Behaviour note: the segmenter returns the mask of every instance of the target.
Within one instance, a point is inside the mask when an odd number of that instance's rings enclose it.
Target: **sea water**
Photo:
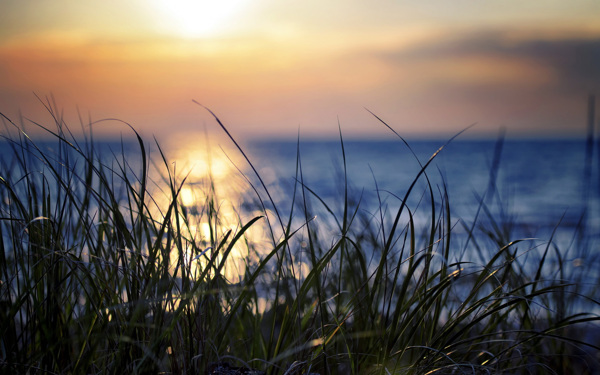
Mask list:
[[[597,235],[600,227],[599,214],[598,155],[594,153],[587,161],[585,140],[506,140],[500,143],[495,140],[455,140],[446,145],[446,140],[408,140],[408,145],[400,141],[344,141],[343,145],[338,141],[263,141],[251,143],[247,152],[260,173],[288,187],[287,191],[293,191],[290,186],[301,180],[304,185],[333,207],[339,207],[346,180],[353,194],[362,196],[366,210],[376,211],[383,200],[390,207],[398,207],[413,183],[417,179],[407,203],[418,205],[420,200],[428,199],[430,186],[438,205],[446,198],[450,203],[452,218],[466,223],[508,220],[516,229],[515,235],[523,237],[550,236],[553,230],[572,233],[576,228],[585,225],[588,234]],[[425,169],[425,173],[419,174],[428,161],[443,145],[443,148]]]
[[[161,148],[167,156],[164,160],[153,143],[146,143],[146,152],[153,161],[147,163],[149,180],[148,209],[158,208],[157,216],[166,211],[172,190],[166,184],[172,181],[177,187],[185,180],[178,199],[192,217],[188,235],[204,248],[210,245],[212,223],[208,221],[205,192],[216,191],[220,230],[237,232],[244,223],[260,215],[270,219],[257,221],[244,235],[260,256],[282,238],[281,224],[273,213],[278,212],[285,226],[292,212],[292,231],[298,230],[291,240],[293,248],[302,249],[306,240],[306,220],[315,225],[326,248],[342,236],[339,226],[347,206],[349,218],[354,217],[352,231],[359,234],[367,224],[381,246],[390,234],[391,223],[398,217],[398,227],[393,239],[400,239],[410,219],[414,225],[417,251],[429,247],[428,235],[434,225],[444,229],[435,231],[435,247],[449,239],[452,262],[470,259],[482,267],[502,247],[512,241],[524,239],[518,246],[518,262],[534,271],[547,248],[551,248],[552,258],[544,263],[551,271],[565,264],[569,279],[578,280],[583,276],[591,280],[598,280],[598,245],[600,238],[600,200],[598,156],[597,150],[588,158],[585,140],[507,140],[500,143],[494,140],[456,140],[448,144],[443,140],[379,141],[300,141],[264,140],[246,143],[242,148],[250,163],[227,140],[219,147],[195,144]],[[24,142],[0,144],[0,177],[9,179],[17,194],[29,194],[20,179],[24,176],[17,154],[31,152],[27,175],[41,186],[45,184],[51,191],[59,186],[49,181],[55,172],[76,171],[65,175],[74,194],[84,191],[83,181],[73,175],[83,176],[87,165],[80,154],[55,142],[39,142],[34,146]],[[93,152],[99,160],[121,207],[127,211],[127,188],[122,176],[127,173],[129,183],[136,183],[143,166],[139,143],[120,142],[95,142]],[[243,248],[229,270],[234,281],[246,254]],[[5,189],[0,189],[3,203],[1,215],[8,217],[10,200]],[[90,144],[81,143],[81,150],[88,155]],[[97,208],[92,202],[88,209],[93,211]]]
[[[391,219],[404,201],[414,213],[414,220],[426,226],[431,213],[427,206],[433,203],[436,213],[441,216],[444,201],[449,203],[453,228],[458,234],[478,222],[484,226],[507,223],[514,227],[513,235],[519,238],[532,237],[549,238],[553,232],[561,233],[566,242],[584,227],[586,237],[598,237],[600,230],[600,213],[599,160],[597,150],[588,157],[585,140],[505,140],[500,143],[495,140],[455,140],[447,144],[447,140],[371,141],[334,141],[316,140],[299,141],[266,140],[247,142],[242,148],[272,195],[275,204],[283,214],[290,213],[295,184],[297,195],[302,186],[314,202],[313,207],[322,222],[330,219],[323,204],[338,217],[342,216],[346,192],[353,201],[360,201],[359,209],[376,217],[384,208]],[[117,171],[125,164],[125,170],[138,174],[142,165],[139,145],[135,142],[97,142],[94,152]],[[244,173],[255,186],[260,194],[264,193],[256,175],[244,159],[233,157],[240,151],[229,147],[224,165],[235,159],[233,173]],[[14,152],[23,152],[22,146],[3,142],[0,148],[3,168],[17,169]],[[57,142],[43,142],[36,145],[48,155],[58,151]],[[166,163],[172,168],[182,156],[165,149],[167,156],[176,155]],[[162,163],[154,145],[149,144],[147,150],[158,164]],[[73,165],[83,166],[78,160],[75,152],[72,157]],[[199,154],[190,158],[203,159],[207,155]],[[215,146],[211,152],[215,154],[223,152]],[[199,163],[203,160],[188,160],[188,164]],[[186,164],[180,163],[179,172],[184,171]]]

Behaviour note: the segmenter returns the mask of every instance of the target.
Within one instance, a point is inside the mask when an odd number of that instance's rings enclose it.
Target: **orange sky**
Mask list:
[[[0,112],[16,120],[18,113],[45,124],[50,119],[35,96],[53,95],[73,128],[78,128],[78,112],[95,120],[112,116],[128,122],[145,135],[162,137],[205,127],[216,130],[216,124],[192,99],[210,107],[240,138],[295,137],[299,130],[303,137],[336,136],[338,117],[346,137],[382,137],[388,133],[364,108],[370,109],[406,136],[451,134],[475,122],[471,135],[495,135],[503,125],[510,135],[559,136],[583,135],[586,127],[586,95],[600,92],[600,2],[594,0],[556,1],[404,1],[308,0],[300,2],[265,0],[223,0],[221,8],[183,0],[117,0],[93,1],[57,0],[3,0],[0,6]]]

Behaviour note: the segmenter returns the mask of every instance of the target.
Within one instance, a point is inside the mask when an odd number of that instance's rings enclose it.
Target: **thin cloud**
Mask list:
[[[577,90],[591,91],[600,87],[600,36],[592,37],[585,36],[562,38],[549,38],[539,37],[534,34],[527,37],[521,36],[517,37],[507,32],[478,32],[470,34],[460,34],[449,37],[430,40],[420,44],[401,48],[394,51],[387,51],[379,53],[379,58],[390,64],[420,64],[426,62],[434,65],[450,74],[453,72],[443,67],[450,61],[485,61],[490,67],[494,66],[501,70],[503,65],[517,64],[552,73],[553,79],[552,85],[555,89],[572,91]],[[521,85],[527,86],[528,82],[524,80]]]

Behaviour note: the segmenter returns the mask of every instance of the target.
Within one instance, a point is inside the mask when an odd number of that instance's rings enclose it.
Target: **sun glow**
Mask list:
[[[199,37],[213,35],[234,26],[233,17],[242,11],[248,0],[221,0],[217,1],[197,0],[154,0],[162,18],[163,16],[167,27],[185,37]]]

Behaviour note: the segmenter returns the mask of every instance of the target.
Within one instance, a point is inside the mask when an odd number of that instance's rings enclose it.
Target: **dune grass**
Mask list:
[[[193,209],[182,203],[181,192],[189,183],[185,174],[177,173],[156,140],[153,154],[132,127],[139,159],[125,158],[125,153],[101,151],[90,132],[84,141],[76,140],[53,107],[47,105],[55,123],[52,127],[34,123],[53,139],[53,149],[31,139],[20,125],[3,115],[4,125],[12,131],[2,147],[11,147],[11,159],[3,159],[0,168],[0,317],[0,369],[1,373],[62,374],[162,373],[183,374],[218,373],[216,367],[229,365],[229,373],[243,373],[243,369],[272,374],[379,374],[599,373],[600,369],[600,341],[592,335],[599,332],[600,283],[597,272],[600,254],[593,250],[598,245],[575,229],[571,246],[562,249],[551,237],[544,242],[512,237],[510,221],[492,215],[485,193],[479,200],[479,216],[486,221],[460,222],[454,220],[446,187],[429,183],[428,168],[440,149],[422,166],[412,185],[398,190],[407,192],[389,205],[378,192],[371,198],[353,194],[347,181],[343,138],[340,131],[341,193],[337,201],[326,201],[303,183],[302,156],[299,151],[295,173],[296,179],[287,207],[278,207],[248,157],[250,175],[241,177],[251,185],[234,211],[238,220],[233,227],[222,221],[218,188],[210,178],[198,187],[203,200]],[[228,273],[235,252],[246,252],[235,277]],[[254,243],[248,233],[260,227],[267,239]],[[209,224],[208,234],[199,235],[192,229],[199,223]],[[362,208],[366,198],[380,203],[374,212]],[[414,220],[416,213],[427,213],[428,222],[423,227]],[[454,240],[455,225],[468,235],[460,241]],[[491,170],[489,194],[493,194],[495,170]],[[417,181],[425,181],[426,191],[417,190]],[[413,196],[419,197],[417,206],[408,205]],[[586,267],[573,267],[573,260],[585,263]],[[215,121],[234,140],[216,115]],[[314,220],[315,214],[327,216],[326,220]]]

